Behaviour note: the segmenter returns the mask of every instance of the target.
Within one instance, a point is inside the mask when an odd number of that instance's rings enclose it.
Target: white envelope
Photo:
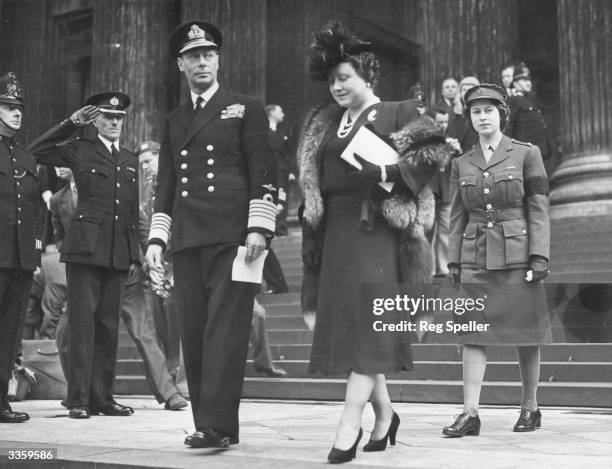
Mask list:
[[[239,246],[236,257],[235,257],[232,268],[232,281],[244,282],[260,284],[262,283],[262,278],[264,262],[269,250],[264,250],[262,254],[255,260],[247,264],[245,260],[247,249],[245,246]]]
[[[341,155],[341,158],[356,168],[362,170],[362,165],[354,158],[355,153],[365,160],[378,166],[395,164],[399,161],[399,156],[395,149],[373,132],[363,125],[358,130]],[[393,182],[381,183],[378,184],[389,193],[393,187]]]

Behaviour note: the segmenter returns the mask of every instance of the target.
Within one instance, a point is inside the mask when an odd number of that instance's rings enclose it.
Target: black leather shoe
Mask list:
[[[240,443],[238,437],[231,435],[229,435],[229,444],[231,445]],[[187,435],[184,440],[184,444],[188,446],[193,446],[192,441],[193,435]]]
[[[538,410],[532,411],[525,409],[521,409],[520,415],[513,429],[514,432],[528,432],[535,431],[535,429],[541,427],[541,413],[538,408]]]
[[[355,458],[356,454],[356,449],[360,440],[361,440],[363,433],[362,429],[360,429],[357,438],[355,442],[351,448],[347,450],[341,450],[333,447],[328,455],[328,461],[333,464],[336,464],[348,462]]]
[[[467,411],[458,416],[453,424],[443,429],[443,434],[450,437],[461,437],[468,435],[478,436],[480,431],[481,423],[478,416],[472,418]]]
[[[273,366],[269,368],[264,367],[254,364],[254,368],[257,373],[262,373],[266,374],[270,377],[277,378],[285,377],[288,375],[287,371],[279,367]]]
[[[9,407],[0,411],[0,423],[21,423],[29,420],[29,415],[24,412],[16,412],[14,411]]]
[[[380,440],[374,440],[370,439],[368,443],[363,447],[363,451],[366,452],[384,451],[387,446],[387,440],[389,440],[389,445],[394,446],[396,442],[396,434],[399,426],[400,420],[398,415],[394,411],[392,418],[388,431],[384,437]]]
[[[114,401],[113,403],[105,405],[101,407],[93,408],[91,410],[91,415],[96,415],[101,414],[107,416],[131,416],[134,412],[132,408],[128,406],[124,406]]]
[[[76,419],[88,419],[90,418],[90,414],[87,408],[81,407],[77,407],[69,409],[69,415],[68,413],[69,418]]]
[[[230,437],[212,428],[204,428],[203,430],[197,431],[192,435],[190,441],[191,446],[195,448],[227,448],[230,444]]]

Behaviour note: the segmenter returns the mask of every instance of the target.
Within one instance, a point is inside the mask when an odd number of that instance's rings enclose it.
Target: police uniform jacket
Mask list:
[[[131,152],[121,147],[116,159],[100,139],[75,139],[56,145],[57,139],[63,140],[76,130],[76,126],[69,119],[48,131],[31,145],[37,147],[36,156],[40,163],[71,168],[79,196],[76,211],[68,223],[62,245],[61,261],[88,264],[120,270],[128,270],[131,264],[140,262],[137,228],[138,220],[138,164],[136,156]]]
[[[551,153],[550,143],[546,124],[540,110],[535,106],[529,98],[523,95],[515,95],[508,98],[508,102],[510,113],[505,133],[512,138],[523,141],[532,143],[538,146],[543,158],[547,158]]]
[[[151,242],[167,243],[169,232],[172,233],[172,253],[188,248],[223,243],[242,243],[249,231],[272,235],[275,228],[277,185],[276,161],[269,143],[269,127],[262,105],[256,99],[218,89],[196,116],[191,101],[173,111],[167,116],[160,150],[154,213],[150,236]]]
[[[453,160],[451,174],[451,208],[448,264],[459,264],[465,268],[508,269],[528,266],[530,256],[537,255],[549,258],[550,241],[548,202],[548,182],[539,149],[534,145],[517,141],[504,136],[487,164],[485,161],[480,144]]]
[[[11,139],[0,136],[0,267],[27,270],[34,270],[40,263],[40,256],[41,242],[36,236],[37,223],[41,204],[38,182],[36,160],[30,152]]]

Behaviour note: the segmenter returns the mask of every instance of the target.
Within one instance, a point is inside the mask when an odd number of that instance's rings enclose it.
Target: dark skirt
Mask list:
[[[376,218],[373,231],[365,232],[358,229],[362,199],[358,196],[333,196],[327,202],[324,240],[317,303],[316,323],[310,361],[309,372],[330,375],[344,374],[353,371],[364,374],[388,373],[412,369],[412,362],[409,332],[377,332],[373,330],[373,322],[380,318],[386,322],[397,321],[398,315],[387,314],[380,316],[372,315],[371,296],[389,296],[398,285],[400,277],[399,262],[399,236],[382,219]]]
[[[471,310],[461,315],[453,314],[454,324],[463,324],[472,331],[458,332],[458,342],[462,344],[489,345],[539,345],[552,343],[551,327],[545,289],[543,283],[527,283],[524,279],[526,268],[518,269],[492,270],[480,269],[463,269],[461,276],[462,287],[467,297],[475,299],[480,298],[484,306],[483,311]],[[486,331],[477,331],[479,323],[481,328],[486,327]]]

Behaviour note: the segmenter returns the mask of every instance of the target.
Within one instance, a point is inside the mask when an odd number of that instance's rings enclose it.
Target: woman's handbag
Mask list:
[[[61,399],[66,398],[67,386],[63,371],[60,365],[59,352],[55,339],[44,339],[42,340],[22,340],[22,356],[21,361],[23,366],[28,368],[33,371],[36,379],[35,383],[31,384],[30,391],[28,395],[28,399]]]

